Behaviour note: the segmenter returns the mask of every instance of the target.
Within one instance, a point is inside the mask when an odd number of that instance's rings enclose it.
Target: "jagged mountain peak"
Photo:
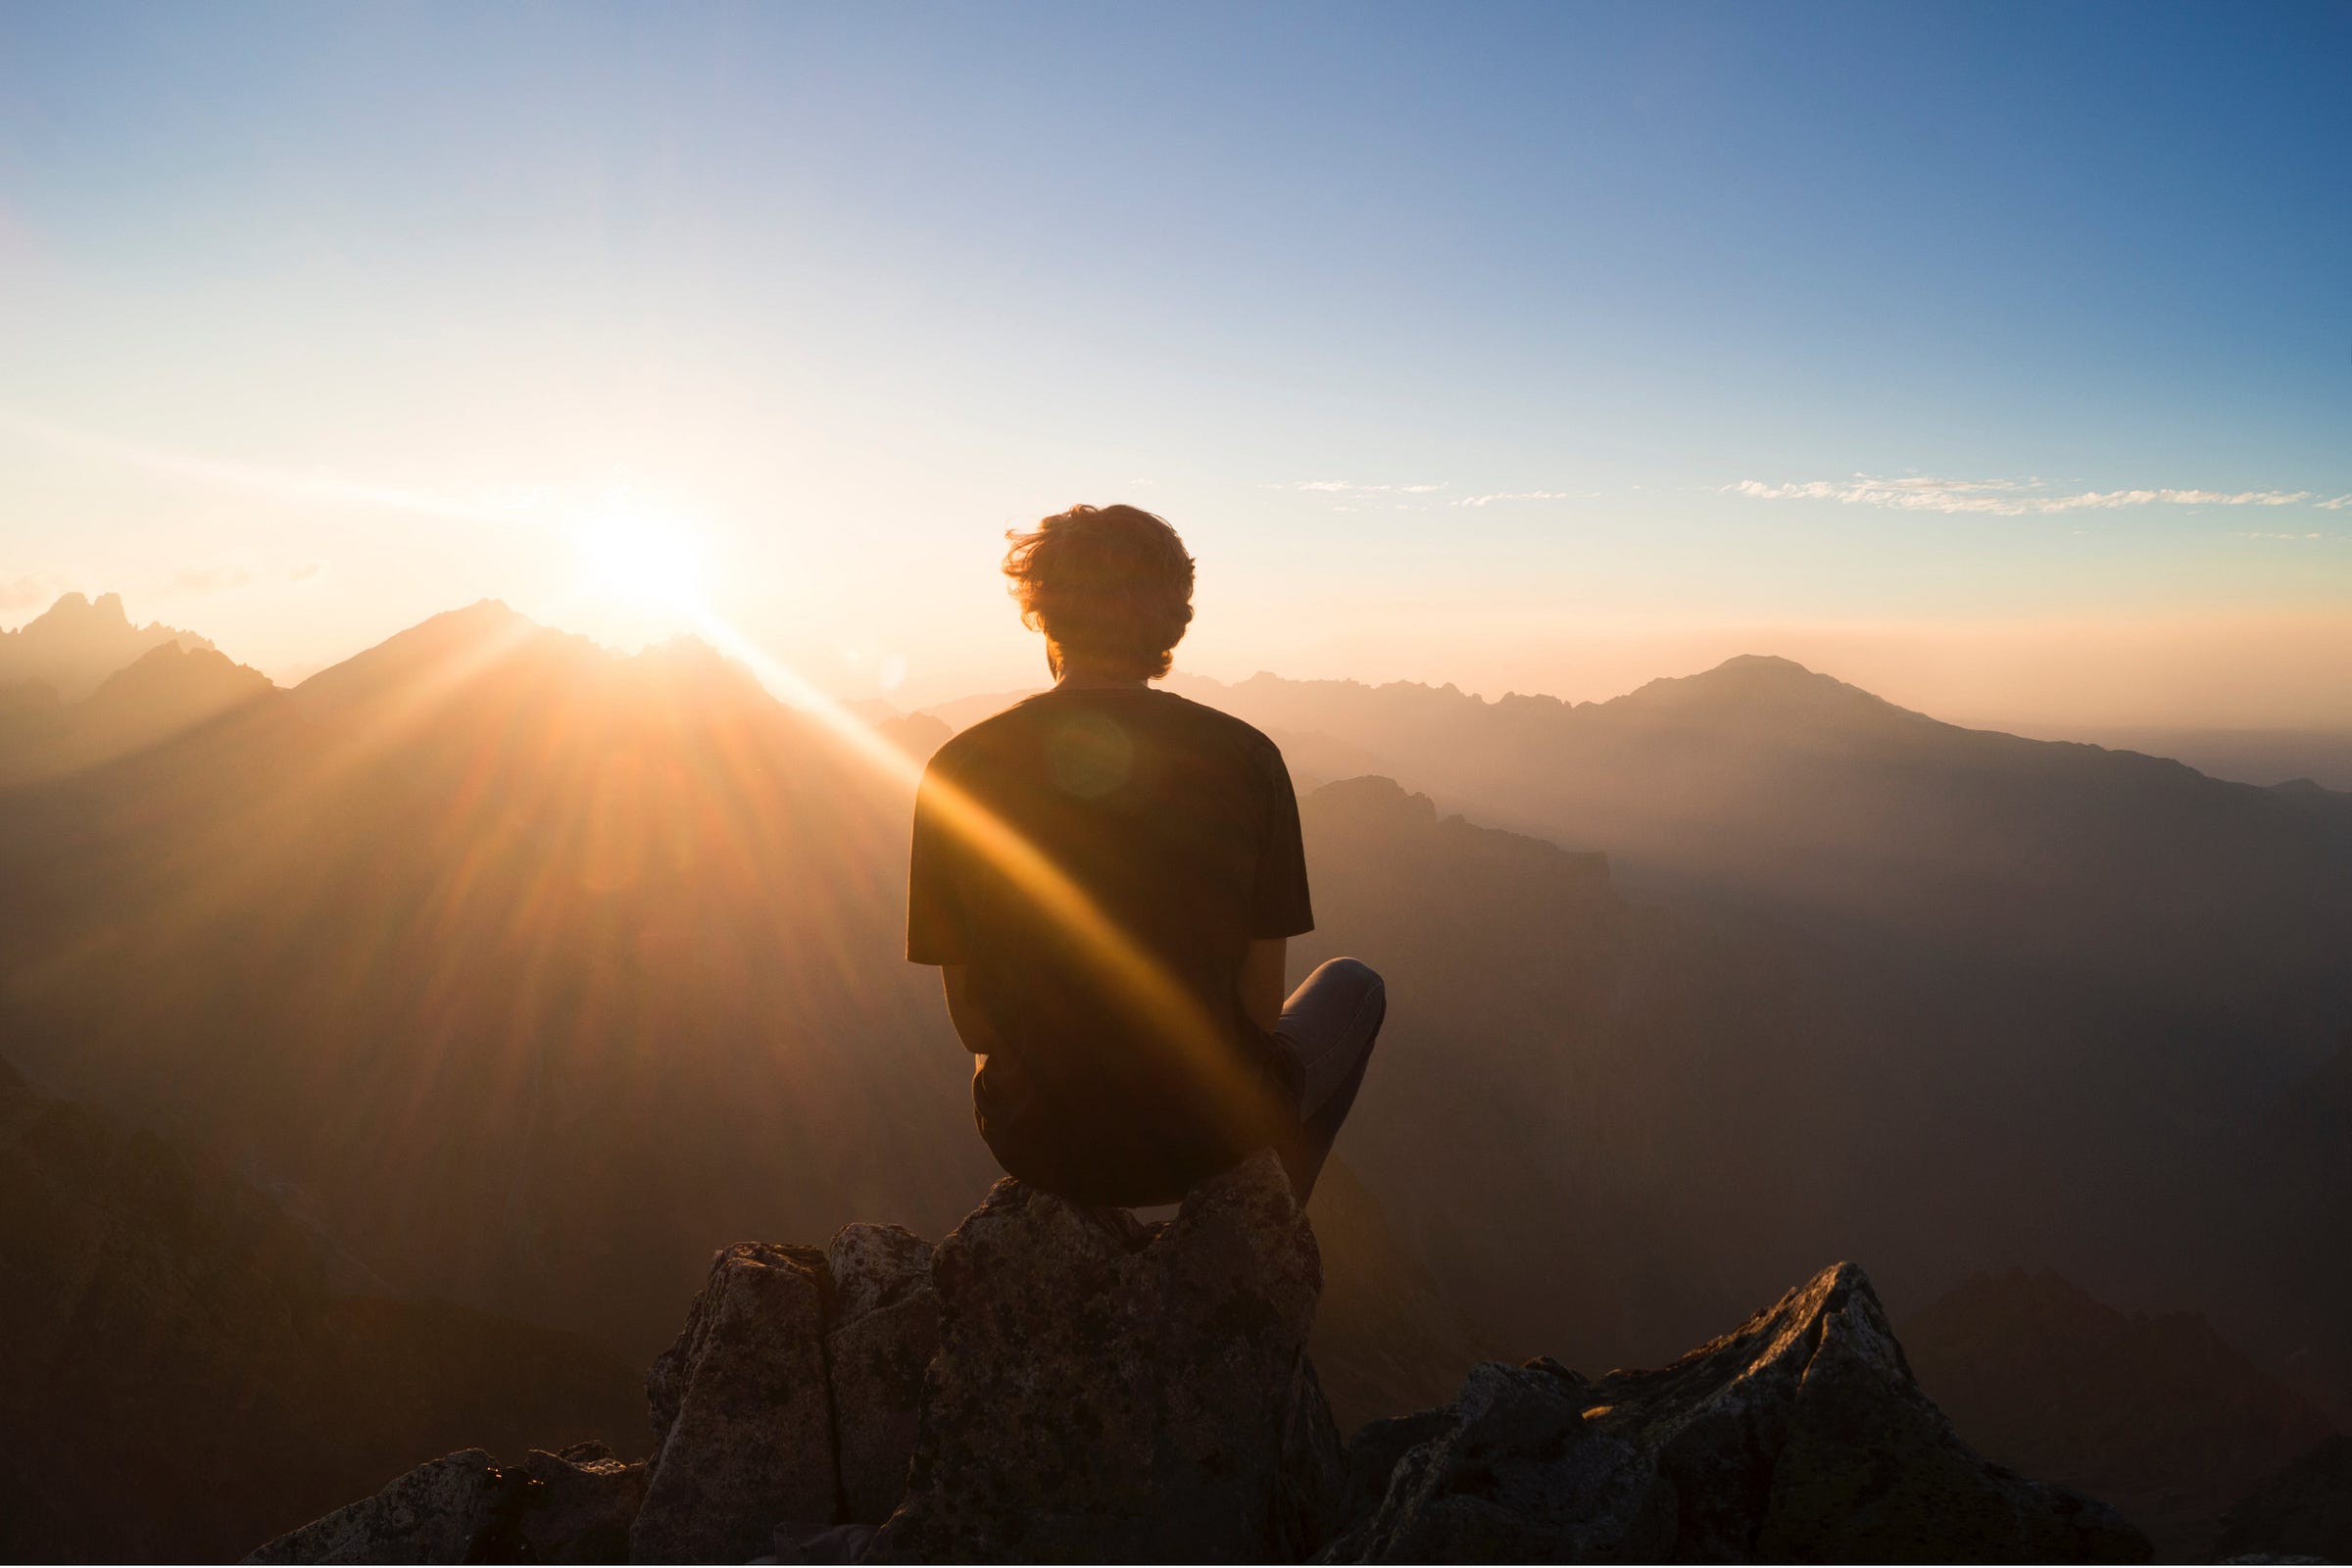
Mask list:
[[[0,631],[0,682],[34,681],[50,687],[63,702],[75,702],[91,693],[107,678],[160,644],[208,649],[214,644],[199,635],[154,621],[140,627],[131,621],[118,593],[104,593],[93,599],[77,591],[62,594],[44,612],[15,631]]]

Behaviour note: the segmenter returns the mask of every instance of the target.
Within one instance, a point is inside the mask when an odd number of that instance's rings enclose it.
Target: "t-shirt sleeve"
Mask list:
[[[935,759],[925,772],[917,791],[910,849],[906,952],[909,962],[948,966],[968,961],[967,926],[961,894],[962,845],[942,806],[953,786]]]
[[[1264,834],[1251,897],[1250,935],[1256,939],[1290,938],[1313,930],[1313,922],[1298,810],[1294,786],[1278,750],[1268,744],[1264,750],[1266,803]]]

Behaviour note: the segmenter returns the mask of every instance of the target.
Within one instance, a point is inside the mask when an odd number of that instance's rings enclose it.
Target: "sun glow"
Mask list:
[[[700,540],[679,521],[629,506],[611,506],[581,519],[573,536],[584,564],[589,585],[596,596],[641,610],[689,611],[699,603],[704,562]]]

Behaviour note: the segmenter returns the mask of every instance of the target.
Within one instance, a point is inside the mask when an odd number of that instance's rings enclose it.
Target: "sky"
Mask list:
[[[1043,662],[996,574],[1004,530],[1078,501],[1144,505],[1174,521],[1200,562],[1197,618],[1178,666],[1213,676],[1345,676],[1600,698],[1746,652],[1780,653],[1949,718],[2026,724],[2352,725],[2352,6],[930,6],[24,5],[0,8],[0,627],[22,624],[61,591],[121,592],[132,615],[192,628],[282,680],[337,661],[431,613],[488,597],[627,650],[713,617],[824,690],[906,706],[1037,683]]]

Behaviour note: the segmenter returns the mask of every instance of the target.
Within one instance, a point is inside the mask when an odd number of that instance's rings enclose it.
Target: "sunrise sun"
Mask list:
[[[703,562],[700,541],[690,528],[674,519],[630,507],[612,507],[581,519],[573,537],[591,587],[598,596],[645,609],[677,609],[691,606],[700,595]]]

